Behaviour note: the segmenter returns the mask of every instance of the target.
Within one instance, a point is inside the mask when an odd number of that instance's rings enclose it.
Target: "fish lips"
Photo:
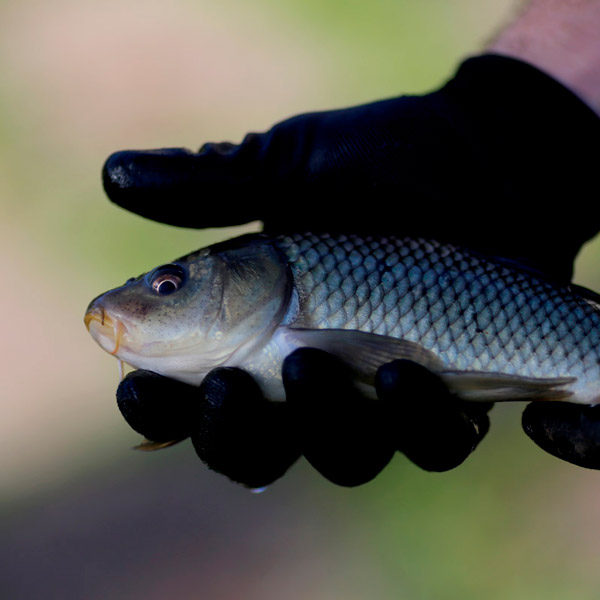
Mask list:
[[[110,354],[116,356],[123,345],[123,337],[127,332],[127,328],[123,322],[109,313],[105,308],[93,301],[89,306],[84,317],[84,323],[93,339],[106,351]]]

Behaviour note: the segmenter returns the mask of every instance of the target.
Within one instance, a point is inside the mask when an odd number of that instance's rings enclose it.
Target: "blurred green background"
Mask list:
[[[496,406],[492,413],[492,430],[475,454],[460,468],[445,474],[424,474],[399,455],[374,482],[350,491],[325,482],[302,461],[262,495],[251,494],[201,466],[188,441],[162,453],[142,454],[128,449],[139,441],[119,416],[114,399],[118,364],[91,341],[81,320],[89,299],[129,277],[236,231],[190,231],[154,224],[111,205],[102,194],[99,171],[105,158],[116,149],[179,146],[197,148],[206,140],[236,140],[295,113],[350,105],[404,93],[421,93],[442,84],[465,56],[476,54],[515,11],[516,1],[314,0],[220,0],[106,0],[29,0],[0,3],[0,243],[2,247],[2,402],[0,470],[0,597],[8,599],[282,599],[531,599],[597,598],[599,585],[600,481],[599,474],[562,463],[539,450],[520,430],[520,406]],[[590,244],[577,265],[577,282],[600,290],[599,245]]]

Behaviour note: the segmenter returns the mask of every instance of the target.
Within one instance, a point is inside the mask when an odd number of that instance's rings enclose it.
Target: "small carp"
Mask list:
[[[559,400],[585,404],[600,403],[600,307],[594,294],[577,286],[559,285],[530,270],[462,248],[426,239],[317,234],[266,235],[252,234],[207,247],[137,277],[91,301],[84,320],[93,338],[108,352],[128,364],[198,386],[209,371],[220,366],[237,366],[253,374],[268,399],[284,400],[281,370],[283,359],[299,346],[316,347],[333,353],[350,366],[365,394],[374,398],[373,382],[378,366],[397,358],[411,359],[437,373],[457,396],[469,401]]]

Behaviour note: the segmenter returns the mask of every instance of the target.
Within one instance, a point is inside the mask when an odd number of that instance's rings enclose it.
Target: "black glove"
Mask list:
[[[597,116],[561,85],[527,64],[500,56],[484,56],[464,62],[454,79],[440,90],[427,96],[399,98],[344,110],[303,115],[282,122],[263,134],[249,134],[241,144],[205,144],[198,154],[181,149],[118,153],[109,157],[104,169],[104,186],[110,198],[127,209],[156,220],[191,227],[231,225],[261,219],[267,231],[311,230],[421,235],[463,244],[523,263],[562,283],[571,279],[573,261],[582,243],[598,232],[598,208],[585,203],[596,169],[584,138],[596,139],[600,126]],[[404,364],[387,365],[378,378],[381,403],[365,404],[348,387],[348,379],[330,363],[331,357],[302,353],[283,364],[288,408],[265,408],[278,414],[255,423],[242,405],[246,398],[262,401],[249,379],[232,370],[213,372],[201,388],[184,393],[204,407],[185,423],[204,423],[190,431],[195,447],[210,466],[248,485],[262,485],[281,474],[301,450],[327,478],[350,485],[370,479],[388,460],[391,447],[401,449],[418,464],[433,471],[451,468],[464,460],[488,429],[486,410],[454,401],[433,375]],[[131,417],[134,397],[141,414],[156,402],[160,415],[174,414],[172,398],[184,392],[163,381],[159,399],[140,372],[129,375],[118,390],[120,404]],[[526,426],[526,431],[546,450],[579,464],[597,467],[579,454],[553,450],[551,441],[555,427],[542,406],[526,413],[544,427]],[[373,456],[353,427],[360,427],[360,414],[370,430],[383,432]],[[265,436],[258,451],[254,435],[266,423],[272,435]],[[357,454],[372,462],[352,476]],[[245,459],[255,451],[262,457],[276,456],[271,463]],[[289,431],[287,449],[280,454],[281,431]],[[585,207],[587,219],[580,221],[578,207]],[[220,440],[225,438],[231,443],[223,450]],[[390,409],[394,431],[388,431]]]
[[[266,401],[254,380],[244,371],[234,368],[219,368],[208,374],[199,389],[147,371],[133,371],[120,383],[117,395],[119,408],[131,427],[154,442],[169,442],[190,436],[200,458],[211,468],[249,487],[260,488],[279,478],[302,453],[317,470],[331,481],[340,485],[353,486],[368,482],[383,469],[396,450],[401,450],[416,464],[427,470],[440,471],[454,468],[469,455],[488,430],[487,405],[468,405],[453,398],[439,379],[425,368],[409,361],[395,361],[380,368],[375,385],[381,402],[365,401],[352,386],[350,374],[338,359],[320,350],[304,348],[296,351],[284,360],[283,375],[287,401],[283,403]]]

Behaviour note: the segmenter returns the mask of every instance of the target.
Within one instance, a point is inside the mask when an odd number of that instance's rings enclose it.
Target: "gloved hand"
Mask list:
[[[353,387],[351,376],[337,358],[321,350],[302,348],[287,356],[283,366],[283,377],[286,394],[286,403],[266,401],[250,375],[237,368],[219,368],[208,374],[199,389],[147,371],[133,371],[121,382],[117,394],[119,409],[132,428],[154,442],[167,442],[191,436],[197,454],[210,468],[252,488],[264,487],[280,477],[301,454],[325,477],[338,485],[353,486],[372,480],[386,465],[397,449],[403,452],[414,462],[426,470],[441,471],[454,468],[466,458],[487,432],[489,425],[487,413],[491,405],[469,405],[454,399],[438,378],[422,366],[401,359],[380,367],[377,377],[376,389],[381,402],[366,401]]]
[[[181,149],[117,153],[108,158],[104,171],[104,186],[111,200],[131,211],[166,223],[194,227],[230,225],[261,219],[267,231],[301,230],[409,234],[459,243],[527,264],[547,277],[566,282],[571,278],[573,261],[582,243],[598,232],[598,214],[581,222],[576,210],[595,170],[581,138],[598,133],[598,118],[564,87],[527,64],[497,56],[484,56],[465,62],[454,79],[437,92],[421,97],[403,97],[349,109],[304,115],[280,123],[264,134],[251,134],[240,144],[205,144],[198,154]],[[324,476],[343,485],[356,485],[374,477],[398,448],[424,469],[445,470],[460,464],[488,431],[487,409],[457,402],[434,375],[413,364],[399,361],[381,367],[378,377],[379,404],[362,400],[351,387],[342,366],[332,357],[308,348],[289,356],[282,369],[288,402],[274,406],[263,400],[251,378],[233,368],[211,372],[199,390],[142,372],[131,373],[118,388],[119,405],[132,426],[146,436],[160,442],[163,422],[173,420],[181,424],[180,436],[190,435],[199,454],[209,466],[248,486],[261,487],[281,475],[301,451]],[[566,432],[559,416],[540,405],[527,412],[526,432],[546,450],[581,465],[599,467],[590,461],[591,452],[557,450],[552,441],[555,431]],[[551,209],[551,202],[570,197],[569,212]]]

